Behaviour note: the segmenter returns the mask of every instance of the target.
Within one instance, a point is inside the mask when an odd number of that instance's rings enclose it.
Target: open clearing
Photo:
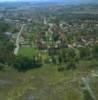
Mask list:
[[[8,71],[8,69],[3,72],[0,72],[0,100],[83,100],[83,96],[82,91],[83,93],[81,86],[81,77],[82,77],[89,74],[92,70],[92,68],[88,70],[87,71],[88,67],[82,67],[80,70],[80,67],[73,71],[74,70],[66,70],[62,72],[58,72],[57,67],[59,66],[51,65],[44,65],[43,67],[36,69],[31,70],[24,73],[22,72],[17,72],[17,71],[13,69],[13,71],[9,69]],[[91,62],[89,61],[88,61],[87,65]],[[82,63],[79,65],[83,64],[83,62],[79,62]]]

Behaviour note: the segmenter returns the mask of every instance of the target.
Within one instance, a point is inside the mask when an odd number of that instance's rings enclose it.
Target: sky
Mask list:
[[[59,0],[0,0],[0,1],[59,1]],[[78,1],[94,1],[94,0],[62,0],[62,1],[77,1],[78,2]],[[60,1],[61,1],[61,0]]]
[[[90,3],[95,2],[96,3],[97,2],[98,4],[98,0],[0,0],[0,2],[11,1],[41,1],[39,2],[48,1],[65,1],[67,3]]]

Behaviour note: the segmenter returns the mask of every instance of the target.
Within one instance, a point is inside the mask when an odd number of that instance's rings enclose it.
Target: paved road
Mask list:
[[[15,46],[16,46],[14,50],[14,54],[17,55],[20,47],[19,44],[20,40],[19,42],[21,34],[24,28],[25,24],[24,23],[21,27],[20,31],[17,36]]]

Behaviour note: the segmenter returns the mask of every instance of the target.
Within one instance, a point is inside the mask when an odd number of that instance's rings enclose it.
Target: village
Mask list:
[[[96,37],[97,33],[98,22],[90,21],[91,22],[87,21],[81,22],[78,24],[78,21],[76,24],[72,25],[73,23],[72,24],[68,24],[68,22],[65,22],[61,21],[63,22],[58,24],[56,23],[48,23],[46,19],[44,17],[43,22],[40,22],[41,28],[38,33],[35,29],[35,32],[33,32],[29,33],[29,30],[34,30],[34,27],[39,27],[39,23],[34,26],[33,25],[31,26],[27,24],[26,24],[24,29],[23,29],[19,38],[19,43],[20,47],[24,47],[28,48],[33,47],[39,50],[46,50],[44,51],[48,50],[53,49],[53,53],[55,48],[56,51],[56,49],[69,48],[79,48],[88,46],[92,46],[98,43],[98,38]],[[17,35],[18,34],[13,34],[12,36],[12,40],[15,42]],[[95,32],[95,34],[91,34],[94,32]],[[92,27],[92,28],[89,27],[93,26]],[[87,33],[84,33],[85,32]]]
[[[97,100],[98,96],[97,94],[98,88],[97,89],[98,79],[98,13],[96,10],[98,6],[94,5],[90,5],[68,6],[56,4],[47,4],[38,5],[26,3],[18,3],[13,5],[9,4],[3,5],[3,7],[1,3],[0,10],[0,100],[58,100]]]

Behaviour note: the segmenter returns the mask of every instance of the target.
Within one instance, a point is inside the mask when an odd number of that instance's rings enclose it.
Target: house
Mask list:
[[[8,36],[11,36],[13,34],[10,32],[5,32],[4,34]]]

